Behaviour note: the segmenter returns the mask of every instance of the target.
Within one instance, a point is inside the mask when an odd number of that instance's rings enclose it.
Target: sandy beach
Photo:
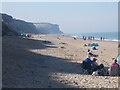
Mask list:
[[[60,35],[32,35],[32,37],[30,38],[24,38],[8,36],[3,37],[3,49],[2,54],[3,52],[3,64],[2,68],[3,72],[3,88],[118,88],[118,77],[106,76],[99,76],[85,75],[81,69],[81,64],[83,59],[84,60],[87,56],[87,50],[92,48],[90,47],[85,47],[84,44],[93,43],[95,43],[94,42],[99,44],[98,50],[92,51],[94,53],[100,55],[97,57],[98,61],[97,59],[98,64],[104,64],[105,67],[110,67],[111,63],[114,61],[111,59],[116,57],[118,53],[118,47],[117,49],[118,44],[117,42],[109,41],[101,41],[85,40],[79,39],[75,40],[71,37],[68,37]]]

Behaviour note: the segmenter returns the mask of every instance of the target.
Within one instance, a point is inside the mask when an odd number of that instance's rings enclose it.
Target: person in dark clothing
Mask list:
[[[84,60],[83,60],[82,64],[82,68],[88,71],[89,75],[90,74],[92,73],[91,69],[92,71],[92,65],[93,61],[89,58],[91,57],[87,58]]]
[[[91,49],[96,50],[97,50],[97,48],[95,46]]]
[[[89,50],[91,49],[88,49],[88,50],[88,56],[97,57],[99,56],[94,54]]]
[[[98,59],[94,58],[93,59],[92,67],[93,71],[96,71],[101,69],[105,67],[104,66],[103,64],[98,65],[96,61]]]

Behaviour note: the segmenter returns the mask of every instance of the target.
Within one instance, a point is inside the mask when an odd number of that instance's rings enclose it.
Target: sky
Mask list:
[[[3,2],[2,5],[2,13],[5,13],[13,16],[14,18],[24,20],[30,22],[47,22],[55,24],[57,24],[60,26],[60,30],[64,32],[65,33],[72,33],[91,32],[113,32],[118,31],[118,3],[116,2]]]

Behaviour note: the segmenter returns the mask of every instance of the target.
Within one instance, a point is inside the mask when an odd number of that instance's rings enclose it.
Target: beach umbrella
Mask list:
[[[120,53],[116,58],[118,64],[120,65]]]

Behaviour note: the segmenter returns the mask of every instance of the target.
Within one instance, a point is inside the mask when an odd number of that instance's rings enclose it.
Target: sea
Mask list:
[[[83,38],[83,36],[89,38],[87,37],[91,37],[91,36],[95,38],[95,40],[101,40],[101,36],[103,39],[104,37],[106,41],[118,41],[118,35],[119,37],[118,32],[90,32],[88,33],[66,33],[66,35],[67,35],[78,38]]]

